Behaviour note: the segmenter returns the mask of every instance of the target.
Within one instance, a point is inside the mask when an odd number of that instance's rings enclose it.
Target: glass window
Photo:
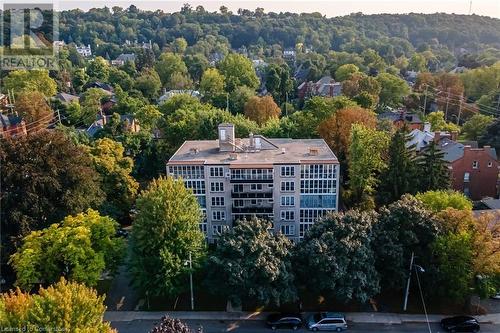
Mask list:
[[[281,206],[295,206],[295,197],[293,196],[281,196],[280,201],[281,199]]]
[[[212,220],[215,221],[220,221],[225,220],[225,211],[212,211]]]
[[[224,190],[224,183],[222,182],[211,182],[210,185],[210,191],[213,192],[223,192]]]
[[[282,181],[281,184],[281,191],[284,192],[291,192],[295,191],[295,182],[293,181]]]
[[[291,210],[283,210],[285,211],[281,211],[280,214],[281,220],[291,221],[295,219],[295,211]]]
[[[477,169],[479,166],[479,162],[477,161],[473,161],[472,166],[473,169]]]
[[[219,177],[224,177],[223,167],[210,167],[210,177],[216,177],[221,178]]]
[[[295,167],[293,166],[281,166],[281,168],[280,173],[281,177],[294,177],[295,175]]]
[[[280,230],[283,235],[290,236],[294,236],[295,234],[295,226],[293,225],[281,225]]]
[[[223,206],[225,205],[224,198],[225,197],[213,197],[211,198],[212,206]]]

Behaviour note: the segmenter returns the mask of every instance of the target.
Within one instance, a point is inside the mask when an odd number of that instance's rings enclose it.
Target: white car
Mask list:
[[[325,312],[321,312],[313,315],[308,318],[307,323],[307,329],[314,331],[335,331],[340,332],[347,329],[347,323],[344,315],[340,313]]]
[[[496,300],[500,300],[500,292],[496,293],[495,295],[491,296],[491,298]]]

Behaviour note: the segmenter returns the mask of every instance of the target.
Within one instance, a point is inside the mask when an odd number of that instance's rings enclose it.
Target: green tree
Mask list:
[[[80,100],[80,108],[76,107],[74,109],[74,113],[70,113],[70,118],[76,123],[82,123],[87,126],[88,126],[95,122],[98,115],[102,109],[102,102],[104,98],[108,96],[102,89],[98,88],[91,88],[87,89]]]
[[[191,54],[184,56],[183,60],[187,66],[190,77],[196,82],[200,82],[202,76],[204,72],[208,69],[209,65],[209,61],[203,54],[197,53],[195,54]]]
[[[211,103],[216,105],[220,104],[221,99],[225,101],[226,93],[224,89],[225,85],[225,80],[224,76],[220,74],[218,70],[214,68],[208,68],[203,74],[201,78],[200,86],[200,90],[203,95],[203,100]]]
[[[230,110],[233,114],[244,113],[244,107],[247,102],[251,97],[255,96],[255,90],[246,86],[239,86],[229,93],[229,98]]]
[[[432,190],[423,193],[419,193],[415,196],[424,204],[424,206],[428,209],[436,213],[444,210],[448,208],[453,208],[459,210],[466,210],[471,211],[473,206],[471,201],[463,194],[459,192],[447,190]]]
[[[407,147],[406,145],[408,137],[406,130],[404,128],[397,131],[393,136],[389,145],[388,167],[381,175],[381,181],[378,192],[380,202],[385,203],[390,203],[400,199],[403,194],[409,193],[414,194],[416,191],[416,163],[415,150],[411,147]]]
[[[496,151],[500,151],[500,118],[497,118],[494,122],[487,127],[484,133],[480,136],[479,141],[480,146],[490,145],[491,147],[496,149]]]
[[[336,80],[341,82],[346,80],[350,78],[353,73],[355,73],[359,72],[359,69],[356,65],[352,64],[344,64],[339,67],[335,72],[335,78]]]
[[[475,114],[468,120],[464,124],[461,131],[465,139],[469,140],[476,141],[485,133],[487,128],[494,122],[494,117],[480,114]]]
[[[154,129],[156,129],[159,121],[162,117],[162,113],[160,112],[158,107],[154,105],[146,105],[141,107],[135,112],[135,116],[139,122],[140,128],[141,126],[141,131],[145,131],[150,132]]]
[[[76,282],[67,282],[63,278],[59,282],[47,288],[41,288],[37,294],[23,293],[19,289],[2,294],[0,300],[0,326],[18,329],[20,331],[36,331],[42,329],[52,328],[66,332],[86,332],[117,333],[117,331],[111,328],[110,324],[103,319],[106,308],[104,304],[104,296],[99,296],[96,291]]]
[[[139,195],[136,205],[137,212],[131,237],[131,256],[130,267],[134,285],[143,293],[147,292],[151,295],[175,295],[186,289],[187,277],[190,271],[184,264],[191,254],[194,269],[198,268],[205,252],[204,236],[198,227],[202,217],[199,205],[191,190],[186,189],[182,181],[170,177],[153,180],[147,189]]]
[[[461,232],[456,234],[450,233],[438,237],[432,245],[433,258],[435,269],[433,283],[439,296],[446,297],[455,302],[463,302],[472,292],[471,288],[473,285],[473,263],[472,238],[470,234],[466,232]]]
[[[5,140],[1,141],[0,160],[2,167],[1,180],[2,186],[1,209],[2,233],[7,241],[3,243],[5,248],[2,254],[7,255],[11,250],[12,242],[34,230],[38,230],[60,221],[66,216],[80,212],[90,207],[97,208],[102,201],[102,195],[99,184],[99,177],[93,167],[91,159],[81,147],[75,145],[70,138],[58,131],[41,131],[13,140]]]
[[[12,255],[9,263],[13,266],[17,276],[16,285],[25,290],[30,290],[39,283],[56,283],[61,277],[91,286],[95,286],[105,270],[115,273],[123,255],[125,248],[123,239],[116,238],[117,223],[109,217],[103,217],[96,211],[89,209],[85,214],[81,213],[75,216],[68,216],[59,224],[53,224],[48,228],[38,231],[33,231],[23,239],[22,245],[16,253]]]
[[[416,170],[418,182],[418,187],[420,192],[432,190],[448,189],[451,185],[451,174],[447,163],[444,159],[444,152],[440,150],[438,145],[433,140],[421,153],[417,158],[417,170]]]
[[[379,94],[380,101],[379,103],[384,106],[397,107],[401,105],[404,97],[410,93],[410,89],[407,83],[402,79],[394,75],[387,73],[380,73],[376,78],[379,83],[381,87],[380,96]]]
[[[353,205],[364,208],[373,209],[375,205],[373,195],[379,182],[379,174],[386,166],[384,159],[389,143],[389,139],[386,133],[366,127],[360,124],[353,124],[351,131],[351,143],[349,147],[349,181],[350,199]]]
[[[135,88],[139,90],[145,97],[151,100],[157,97],[160,91],[162,84],[159,74],[154,69],[150,68],[145,68],[136,79],[135,84]]]
[[[180,37],[182,38],[177,38],[171,43],[171,47],[172,51],[176,54],[182,54],[185,52],[188,45],[187,41],[184,38]]]
[[[185,64],[182,59],[179,55],[167,52],[161,54],[158,61],[155,65],[155,69],[159,76],[163,85],[167,85],[170,81],[172,74],[176,73],[187,74],[188,70]]]
[[[414,53],[411,57],[408,64],[408,69],[413,71],[420,72],[425,72],[427,69],[427,61],[425,57],[420,53]]]
[[[379,101],[379,95],[381,91],[381,87],[379,83],[375,78],[359,72],[355,72],[350,75],[348,79],[344,80],[342,84],[342,93],[346,96],[350,98],[363,107],[372,109],[375,108]]]
[[[431,113],[425,117],[425,120],[431,124],[431,129],[434,131],[441,131],[454,132],[454,131],[458,132],[460,131],[460,127],[452,123],[447,122],[444,118],[445,116],[444,112],[440,111],[436,111]]]
[[[376,218],[373,213],[369,213],[354,211],[349,211],[344,214],[332,214],[315,223],[307,232],[303,240],[295,247],[293,263],[300,283],[306,287],[308,291],[323,295],[323,293],[331,294],[338,300],[344,302],[354,300],[364,303],[380,291],[379,282],[379,276],[374,266],[375,257],[372,248],[372,241],[371,230]]]
[[[84,68],[79,68],[74,71],[73,76],[72,83],[74,88],[76,92],[80,93],[85,85],[89,81],[89,77],[86,72]]]
[[[237,54],[228,54],[225,58],[219,65],[219,70],[224,76],[226,80],[226,91],[231,92],[237,87],[242,86],[246,86],[254,90],[259,86],[259,80],[256,74],[251,61],[243,55]]]
[[[414,197],[409,195],[405,195],[399,200],[386,207],[381,208],[378,220],[373,229],[373,248],[375,252],[376,262],[376,271],[380,274],[383,287],[396,288],[403,288],[405,282],[408,276],[408,272],[407,267],[411,257],[412,251],[419,259],[420,264],[424,266],[430,256],[430,246],[438,235],[438,223],[430,211],[426,210],[421,202]]]
[[[296,300],[297,296],[294,284],[294,275],[292,271],[290,253],[293,244],[282,234],[273,235],[269,231],[270,223],[264,220],[254,219],[248,221],[244,220],[237,223],[233,229],[222,234],[218,241],[216,251],[207,259],[207,277],[210,290],[217,291],[217,295],[224,294],[231,300],[232,304],[240,304],[245,300],[256,301],[263,305],[273,304],[278,305]]]
[[[129,91],[133,88],[134,82],[130,75],[126,72],[115,67],[112,67],[109,72],[109,83],[113,85],[114,87],[119,86],[125,91]]]
[[[94,60],[90,61],[86,69],[90,81],[94,81],[107,82],[109,77],[110,67],[108,61],[101,57],[96,57]]]
[[[101,211],[105,214],[111,216],[116,219],[121,220],[128,217],[136,196],[139,185],[131,175],[134,164],[133,160],[129,157],[124,156],[124,148],[122,144],[107,138],[96,140],[89,149],[95,168],[100,175],[102,180],[101,185],[102,189],[106,196],[101,207]]]
[[[287,64],[282,65],[272,64],[266,68],[266,87],[268,91],[279,104],[285,103],[287,94],[291,93],[293,88],[293,82],[290,76],[290,70]]]
[[[18,94],[24,91],[37,91],[41,93],[46,97],[50,97],[55,95],[57,90],[57,83],[49,76],[49,72],[45,70],[15,70],[10,72],[3,80],[3,86],[2,90],[5,92],[11,90],[16,94]]]

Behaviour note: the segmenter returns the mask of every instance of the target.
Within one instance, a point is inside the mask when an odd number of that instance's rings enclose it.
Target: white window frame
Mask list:
[[[281,166],[280,169],[280,176],[283,178],[288,178],[295,177],[295,166]]]
[[[224,221],[226,220],[226,216],[225,211],[221,210],[213,210],[212,213],[212,221]]]
[[[295,192],[295,181],[281,181],[281,183],[280,188],[281,192]]]
[[[211,197],[211,206],[214,207],[220,207],[225,206],[225,198],[222,196],[213,196],[215,197]]]
[[[210,167],[209,169],[209,173],[210,177],[215,178],[223,178],[224,176],[224,168],[222,167],[216,166],[218,167]]]
[[[285,207],[294,207],[295,205],[295,197],[293,196],[281,196],[280,199],[280,206]]]
[[[293,210],[281,210],[280,213],[280,219],[283,221],[295,221],[295,211]]]
[[[224,192],[224,182],[211,182],[210,185],[210,192],[219,193]]]
[[[472,162],[472,168],[474,169],[478,169],[479,167],[479,161],[475,160]]]
[[[283,235],[288,236],[295,236],[295,225],[291,224],[285,224],[280,226],[280,231]]]

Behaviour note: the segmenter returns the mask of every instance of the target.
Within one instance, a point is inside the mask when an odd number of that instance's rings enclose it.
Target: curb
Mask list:
[[[104,316],[104,320],[112,322],[125,322],[137,320],[159,320],[165,315],[183,320],[212,320],[245,321],[249,320],[258,321],[264,321],[270,312],[257,312],[253,313],[247,312],[194,312],[178,311],[156,312],[134,311],[107,311]],[[417,315],[390,313],[384,313],[361,312],[357,313],[345,313],[347,321],[354,323],[366,323],[379,324],[398,325],[408,323],[426,323],[428,319],[423,315]],[[488,315],[475,316],[481,324],[500,324],[500,314],[490,314]],[[429,315],[429,321],[435,323],[448,316],[440,315]]]

